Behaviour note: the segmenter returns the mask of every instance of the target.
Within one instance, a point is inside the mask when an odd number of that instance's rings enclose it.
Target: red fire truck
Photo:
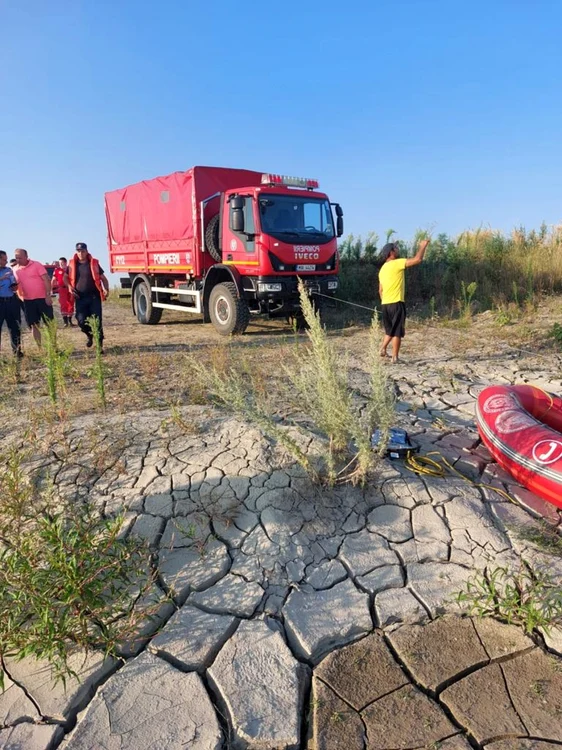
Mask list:
[[[202,313],[205,322],[212,322],[220,334],[243,334],[252,314],[301,319],[297,283],[299,276],[317,301],[334,295],[338,285],[337,237],[343,234],[343,212],[338,204],[331,203],[326,195],[318,191],[318,181],[245,170],[198,166],[186,171],[138,183],[105,194],[110,266],[112,273],[128,273],[120,285],[131,290],[133,312],[142,324],[157,324],[164,309]]]

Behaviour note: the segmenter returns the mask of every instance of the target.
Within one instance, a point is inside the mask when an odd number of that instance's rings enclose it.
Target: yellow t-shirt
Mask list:
[[[386,261],[381,268],[379,274],[379,282],[382,287],[382,304],[390,304],[405,301],[405,276],[406,258],[399,258]]]

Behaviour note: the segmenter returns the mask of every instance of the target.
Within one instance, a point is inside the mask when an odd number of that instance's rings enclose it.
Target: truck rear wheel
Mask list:
[[[141,324],[154,325],[160,321],[163,310],[160,308],[154,308],[152,301],[152,296],[149,285],[143,280],[137,284],[134,290],[134,307],[137,318]]]
[[[210,219],[205,232],[205,245],[208,252],[214,260],[220,263],[222,260],[222,253],[220,247],[220,235],[219,230],[220,218],[218,214]]]
[[[211,320],[216,329],[221,335],[240,334],[244,333],[249,323],[250,313],[246,300],[242,299],[238,296],[236,285],[232,282],[224,282],[217,285],[211,290],[209,302],[209,311]]]

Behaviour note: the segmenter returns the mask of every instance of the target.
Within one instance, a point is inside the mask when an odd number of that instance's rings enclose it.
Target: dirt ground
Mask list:
[[[141,326],[132,314],[128,302],[114,297],[104,307],[105,349],[105,374],[108,411],[123,412],[143,408],[169,408],[174,405],[204,402],[205,394],[198,392],[189,373],[190,362],[202,360],[221,365],[232,355],[252,372],[263,389],[275,395],[274,401],[282,410],[282,387],[287,387],[282,363],[298,356],[307,339],[305,334],[297,334],[282,320],[253,319],[245,335],[229,338],[220,336],[210,324],[204,324],[201,317],[166,311],[157,326]],[[415,382],[436,372],[445,381],[456,374],[467,379],[479,373],[483,376],[509,361],[512,383],[560,377],[561,350],[549,333],[561,317],[562,299],[548,297],[535,309],[520,314],[506,325],[495,312],[482,313],[468,321],[408,320],[407,333],[402,349],[403,364],[388,366],[399,396],[406,395]],[[27,330],[24,334],[25,357],[18,369],[11,356],[7,331],[3,332],[0,356],[0,374],[3,384],[0,400],[5,419],[0,426],[0,435],[6,435],[25,419],[41,419],[62,409],[68,417],[101,410],[93,378],[94,352],[85,348],[85,337],[78,328],[60,328],[60,341],[68,353],[67,376],[56,407],[49,401],[46,380],[46,365]],[[370,329],[368,316],[361,318],[361,311],[341,307],[330,311],[327,320],[331,338],[356,374],[352,384],[360,389],[364,380]]]

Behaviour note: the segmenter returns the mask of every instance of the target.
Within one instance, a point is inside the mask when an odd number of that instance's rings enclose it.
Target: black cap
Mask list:
[[[76,243],[76,250],[87,250],[87,244],[82,242],[78,242],[80,243]]]
[[[388,243],[383,246],[380,254],[382,259],[386,261],[391,253],[398,250],[398,246],[397,243]]]

